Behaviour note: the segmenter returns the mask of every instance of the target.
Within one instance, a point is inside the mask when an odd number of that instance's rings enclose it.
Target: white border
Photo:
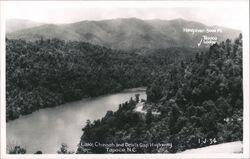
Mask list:
[[[11,158],[20,158],[18,159],[27,158],[32,159],[37,158],[41,159],[42,158],[89,158],[125,158],[123,159],[132,158],[174,158],[239,158],[249,158],[249,92],[249,29],[249,15],[246,16],[246,19],[242,19],[245,23],[243,30],[243,76],[244,108],[244,121],[243,123],[244,127],[243,142],[243,154],[222,154],[224,153],[216,154],[123,154],[125,155],[117,154],[103,154],[99,155],[95,154],[89,154],[79,155],[81,154],[65,155],[52,154],[48,155],[34,155],[30,154],[24,155],[12,155],[6,154],[6,133],[5,110],[5,25],[4,8],[5,2],[0,0],[1,30],[1,46],[0,63],[1,65],[0,80],[1,93],[0,91],[1,107],[1,158],[7,159]],[[198,7],[202,8],[225,7],[241,7],[249,12],[249,1],[247,0],[240,1],[234,0],[236,1],[118,1],[76,1],[82,5],[75,6],[73,1],[63,1],[55,7],[61,7],[102,8],[141,8],[164,7],[168,8],[181,7]],[[39,5],[44,5],[48,2],[40,1],[36,1],[30,2],[28,3],[39,3]],[[58,1],[50,1],[51,4],[55,3],[58,4]],[[55,5],[51,5],[52,8]],[[18,4],[18,0],[16,3]]]
[[[5,73],[5,23],[4,12],[4,8],[1,0],[0,2],[0,27],[1,43],[0,47],[1,45],[0,63],[1,67],[0,68],[0,103],[1,101],[0,107],[1,113],[0,111],[1,123],[1,144],[1,148],[0,152],[1,154],[1,158],[5,158],[3,156],[6,152],[6,121],[5,123],[6,115],[5,99],[5,76],[6,78]]]

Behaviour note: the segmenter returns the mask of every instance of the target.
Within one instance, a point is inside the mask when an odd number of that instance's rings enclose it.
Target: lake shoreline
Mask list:
[[[148,87],[137,87],[133,88],[130,88],[124,89],[121,91],[109,93],[98,96],[92,97],[83,97],[82,99],[78,100],[76,100],[64,103],[54,106],[50,107],[46,107],[39,109],[36,110],[28,114],[24,115],[20,115],[19,117],[12,120],[6,120],[6,123],[8,123],[16,120],[21,118],[25,116],[27,116],[44,109],[51,109],[61,106],[65,104],[73,103],[79,101],[94,99],[99,97],[103,97],[105,96],[114,94],[119,93],[126,92],[141,91],[146,91],[146,88]]]
[[[140,94],[140,98],[146,99],[146,95],[145,88],[139,88],[127,89],[120,92],[91,98],[84,98],[81,100],[70,102],[60,105],[53,107],[49,107],[44,109],[40,109],[30,114],[22,116],[16,120],[9,121],[6,125],[6,135],[7,145],[14,143],[26,148],[28,154],[34,153],[39,150],[47,154],[56,154],[58,149],[60,148],[61,143],[66,143],[69,147],[70,150],[76,150],[79,139],[82,134],[82,129],[86,124],[87,120],[93,121],[102,118],[109,111],[115,111],[118,109],[119,105],[129,100],[131,97],[134,98],[136,94]]]

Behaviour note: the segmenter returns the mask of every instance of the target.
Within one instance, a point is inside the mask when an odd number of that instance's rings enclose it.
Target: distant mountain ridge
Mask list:
[[[90,43],[108,47],[114,49],[128,50],[135,49],[148,48],[153,49],[158,48],[181,47],[179,46],[192,47],[197,47],[197,43],[201,40],[202,35],[213,36],[218,37],[218,41],[222,41],[228,38],[233,39],[239,35],[240,31],[232,29],[221,27],[222,33],[212,33],[208,34],[204,33],[195,33],[195,34],[184,32],[183,31],[184,28],[205,29],[210,28],[208,29],[219,28],[215,26],[207,26],[201,23],[193,21],[188,21],[183,19],[165,20],[153,19],[155,20],[143,20],[135,18],[119,18],[117,19],[112,19],[97,21],[83,21],[74,23],[57,25],[53,24],[47,24],[19,30],[15,32],[7,33],[7,38],[14,39],[23,39],[31,41],[37,40],[42,38],[44,39],[57,38],[62,40],[71,41],[82,41]]]
[[[15,32],[21,30],[30,28],[35,27],[42,25],[44,25],[44,23],[41,23],[28,20],[22,19],[8,19],[6,22],[6,32],[8,33]]]

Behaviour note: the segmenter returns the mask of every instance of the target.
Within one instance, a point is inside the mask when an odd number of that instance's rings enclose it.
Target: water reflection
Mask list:
[[[20,145],[26,149],[28,153],[33,153],[40,150],[44,153],[56,153],[60,146],[61,142],[67,143],[70,149],[75,151],[78,143],[82,134],[81,128],[85,125],[87,119],[94,120],[103,117],[106,113],[107,110],[117,110],[119,104],[124,102],[128,100],[136,94],[139,93],[141,98],[146,99],[145,89],[137,89],[127,90],[119,93],[108,95],[103,96],[95,98],[85,99],[78,101],[69,103],[56,107],[43,109],[26,116],[24,116],[16,120],[8,122],[6,126],[7,141],[7,145],[10,144]]]

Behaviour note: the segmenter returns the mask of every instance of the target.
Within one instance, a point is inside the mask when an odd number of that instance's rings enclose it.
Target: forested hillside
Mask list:
[[[153,80],[147,89],[147,100],[144,107],[148,112],[145,114],[134,111],[139,99],[133,99],[119,106],[119,109],[115,112],[107,112],[106,116],[99,120],[89,121],[83,129],[83,134],[78,148],[77,153],[108,153],[106,147],[96,147],[85,144],[98,142],[106,144],[119,143],[145,143],[160,143],[164,144],[169,143],[173,145],[165,148],[153,147],[136,147],[136,153],[175,153],[188,149],[226,142],[243,140],[243,101],[242,78],[242,34],[235,41],[227,40],[219,44],[215,44],[210,47],[209,51],[199,53],[191,60],[173,63],[163,72]],[[159,112],[159,115],[153,115],[153,111]]]
[[[17,118],[21,115],[29,114],[41,108],[50,107],[58,105],[67,102],[81,99],[85,97],[92,97],[104,94],[116,92],[126,88],[130,88],[142,86],[148,86],[158,74],[165,71],[169,64],[186,59],[195,55],[197,49],[185,48],[175,48],[151,50],[151,53],[143,54],[129,52],[117,51],[83,42],[67,42],[56,39],[43,40],[43,39],[33,42],[27,42],[23,40],[12,40],[6,39],[6,93],[7,103],[6,110],[7,121]]]

